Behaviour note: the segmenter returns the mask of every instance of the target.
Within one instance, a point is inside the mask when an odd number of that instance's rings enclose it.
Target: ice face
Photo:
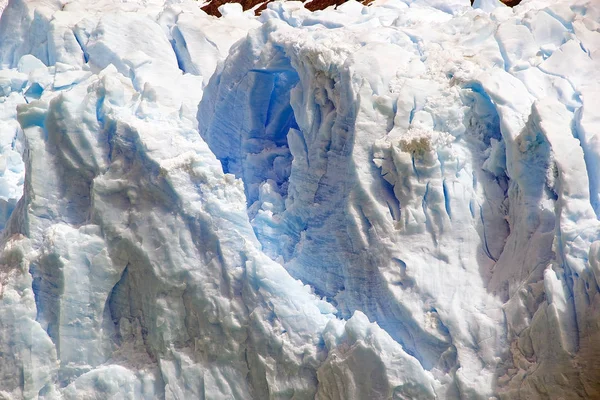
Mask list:
[[[592,398],[600,393],[598,386],[600,247],[598,162],[600,10],[594,3],[529,0],[513,10],[492,1],[467,2],[378,0],[368,7],[353,2],[311,14],[299,2],[271,3],[259,18],[234,3],[221,7],[222,18],[208,17],[194,1],[72,2],[10,0],[0,19],[0,381],[0,397],[13,398],[397,399],[520,398]]]

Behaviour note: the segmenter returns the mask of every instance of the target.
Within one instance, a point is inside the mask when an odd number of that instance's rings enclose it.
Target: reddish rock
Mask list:
[[[333,5],[336,6],[343,4],[346,0],[314,0],[304,5],[306,9],[313,11],[321,10]],[[268,3],[273,0],[241,0],[236,2],[242,5],[244,11],[251,9],[260,4],[260,5],[256,10],[257,15],[266,8]],[[221,5],[234,2],[230,0],[213,0],[213,1],[201,8],[208,14],[220,17],[221,15],[218,9]],[[521,0],[500,0],[505,4],[511,7],[513,7],[520,3]],[[362,0],[361,3],[367,5],[374,0]],[[474,2],[471,0],[471,4]]]

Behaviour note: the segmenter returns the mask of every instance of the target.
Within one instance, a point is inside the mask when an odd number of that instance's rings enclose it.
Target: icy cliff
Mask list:
[[[194,1],[111,1],[9,0],[0,23],[0,398],[87,399],[489,399],[594,398],[600,396],[600,147],[600,5],[592,1],[527,0],[513,10],[496,1],[378,0],[367,7],[354,2],[312,13],[299,2],[273,3],[258,17],[233,3],[221,7],[221,19],[206,15]]]

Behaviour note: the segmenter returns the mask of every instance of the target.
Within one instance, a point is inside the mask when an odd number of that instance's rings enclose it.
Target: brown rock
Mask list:
[[[260,4],[260,5],[256,10],[257,15],[259,13],[266,9],[268,3],[273,0],[242,0],[238,1],[224,0],[213,0],[208,4],[201,8],[207,13],[214,16],[220,17],[221,15],[218,9],[221,5],[236,2],[242,5],[244,11],[251,9]],[[346,0],[313,0],[304,6],[311,11],[321,10],[333,5],[336,6],[343,4]],[[519,4],[521,0],[500,0],[505,4],[511,7],[513,7]],[[369,4],[374,0],[362,0],[361,3],[365,5]],[[473,4],[473,0],[471,0],[471,4]]]

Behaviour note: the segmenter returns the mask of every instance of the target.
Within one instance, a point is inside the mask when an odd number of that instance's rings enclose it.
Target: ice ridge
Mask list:
[[[206,15],[194,1],[149,0],[145,2],[9,0],[0,23],[0,398],[83,399],[482,399],[593,398],[599,396],[600,316],[600,183],[598,146],[600,86],[600,6],[588,1],[527,0],[512,10],[496,1],[378,0],[367,7],[354,1],[312,13],[299,2],[273,2],[258,17],[233,3],[220,7],[221,19]]]

